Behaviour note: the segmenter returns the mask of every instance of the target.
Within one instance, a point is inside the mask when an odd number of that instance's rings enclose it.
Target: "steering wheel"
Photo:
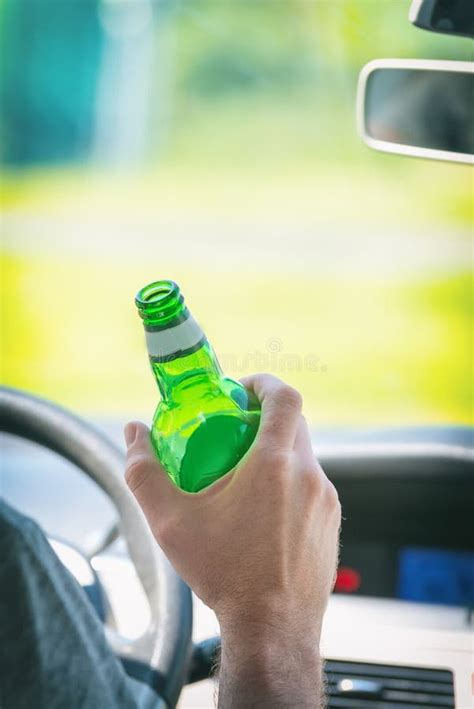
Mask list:
[[[156,707],[174,707],[186,678],[191,654],[192,612],[191,592],[174,571],[154,539],[139,507],[123,480],[124,457],[120,450],[83,420],[62,408],[42,399],[14,389],[0,387],[0,430],[40,444],[66,458],[96,482],[111,500],[118,513],[118,523],[149,605],[150,619],[147,629],[138,639],[131,641],[120,636],[110,628],[105,627],[108,640],[114,652],[125,661],[125,665],[130,674],[150,685],[157,694]]]

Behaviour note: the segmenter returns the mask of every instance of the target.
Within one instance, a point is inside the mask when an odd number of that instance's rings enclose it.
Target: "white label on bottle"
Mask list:
[[[148,352],[150,356],[159,358],[166,357],[184,350],[190,349],[196,346],[203,338],[204,334],[199,325],[191,315],[189,318],[175,326],[154,332],[145,331]]]

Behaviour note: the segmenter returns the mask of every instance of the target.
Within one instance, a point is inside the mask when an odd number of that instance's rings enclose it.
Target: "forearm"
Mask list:
[[[253,707],[260,709],[292,709],[301,708],[322,709],[325,705],[322,675],[322,664],[317,643],[303,642],[299,637],[272,637],[256,629],[255,635],[222,632],[222,644],[219,680],[218,709],[240,709],[244,706],[249,709]]]

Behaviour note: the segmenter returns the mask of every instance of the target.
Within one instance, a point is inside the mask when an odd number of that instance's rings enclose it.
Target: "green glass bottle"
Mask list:
[[[135,302],[144,324],[150,363],[161,394],[161,400],[154,416],[151,432],[153,444],[161,462],[176,485],[187,492],[197,492],[212,483],[233,468],[248,449],[255,437],[260,419],[260,407],[258,401],[239,383],[224,376],[211,345],[185,305],[179,287],[173,281],[161,280],[145,286],[136,296]]]

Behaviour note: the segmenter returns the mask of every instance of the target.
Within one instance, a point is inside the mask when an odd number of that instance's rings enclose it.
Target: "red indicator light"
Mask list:
[[[338,592],[347,593],[352,593],[358,590],[361,584],[361,575],[357,570],[350,567],[340,567],[338,570],[334,590]]]

